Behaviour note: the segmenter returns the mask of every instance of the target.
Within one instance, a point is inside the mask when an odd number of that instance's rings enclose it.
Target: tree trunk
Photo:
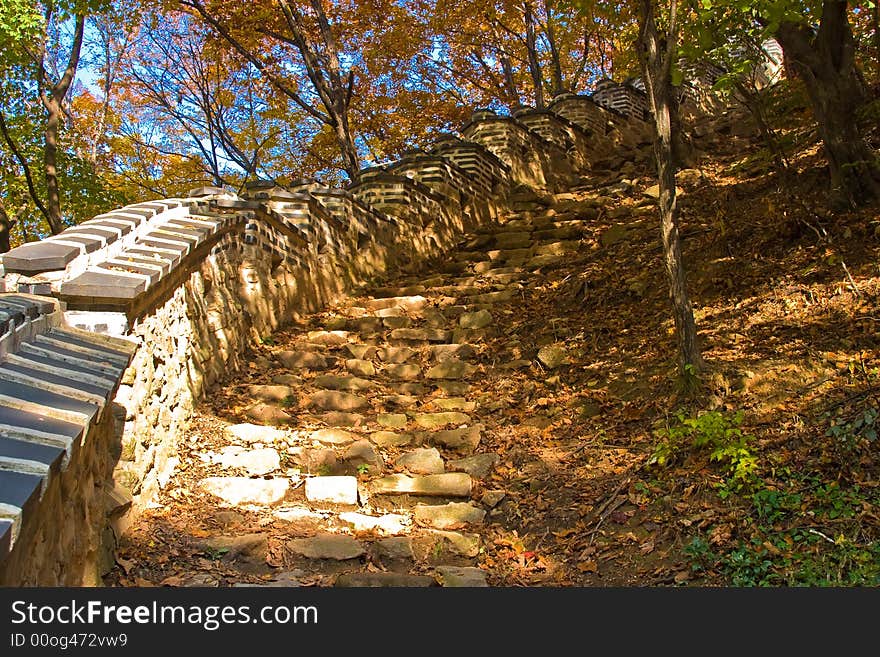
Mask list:
[[[642,0],[638,50],[653,117],[655,137],[654,150],[658,173],[662,246],[672,308],[678,343],[678,359],[680,371],[685,380],[689,381],[703,369],[697,338],[697,332],[692,308],[687,291],[685,270],[683,265],[676,207],[676,128],[678,124],[673,115],[679,110],[673,94],[671,69],[676,50],[676,2],[673,0],[668,33],[663,40],[658,33],[654,13],[653,0]]]
[[[776,37],[791,68],[804,82],[823,145],[832,180],[832,184],[846,203],[853,207],[880,197],[880,167],[877,156],[866,142],[859,130],[856,111],[867,98],[866,90],[855,66],[855,46],[851,28],[847,19],[847,2],[827,0],[823,4],[821,21],[818,31],[814,33],[808,25],[791,22],[782,22],[777,30]]]
[[[47,117],[46,126],[44,134],[44,171],[46,187],[46,205],[48,213],[47,218],[50,230],[54,234],[60,233],[64,228],[61,209],[61,203],[57,169],[58,132],[61,115],[61,107],[52,96],[46,101]]]
[[[46,186],[46,217],[51,233],[57,234],[64,230],[62,215],[60,189],[57,167],[58,135],[63,111],[62,104],[72,83],[78,66],[84,33],[85,15],[78,15],[75,22],[73,43],[67,65],[61,78],[56,84],[48,87],[44,86],[46,81],[45,64],[43,60],[39,62],[37,85],[47,114],[46,125],[44,133],[44,171]]]
[[[10,250],[10,233],[17,220],[9,215],[1,199],[0,201],[0,253],[4,253]]]
[[[552,4],[551,0],[545,0],[544,4],[546,16],[546,35],[550,51],[552,67],[553,81],[553,95],[556,96],[566,91],[561,63],[560,54],[556,44],[556,33],[554,21]]]
[[[873,8],[872,17],[873,40],[874,50],[875,78],[875,84],[880,84],[880,3],[875,0]]]
[[[537,53],[535,26],[534,17],[530,2],[526,2],[524,6],[525,15],[526,39],[529,67],[534,89],[535,99],[535,105],[537,109],[542,109],[545,105],[543,91],[543,76]]]
[[[512,112],[523,108],[520,94],[517,88],[512,65],[509,56],[505,53],[499,53],[499,60],[502,66],[503,74],[504,86],[510,101],[510,108]]]
[[[340,112],[334,127],[335,134],[339,145],[343,160],[343,166],[351,181],[355,183],[359,180],[360,174],[360,158],[357,151],[349,125],[348,120],[347,112]]]

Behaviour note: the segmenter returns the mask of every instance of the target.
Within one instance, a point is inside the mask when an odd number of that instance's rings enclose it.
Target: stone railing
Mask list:
[[[165,483],[176,465],[176,437],[182,435],[199,400],[213,383],[242,367],[248,345],[367,281],[377,281],[394,269],[420,267],[449,250],[465,232],[499,219],[507,210],[507,197],[514,187],[557,192],[588,173],[591,163],[622,146],[645,139],[645,123],[605,108],[588,97],[567,94],[542,111],[526,110],[509,117],[482,110],[457,135],[443,135],[429,149],[408,154],[393,164],[365,170],[357,184],[336,190],[306,179],[281,188],[271,183],[254,183],[240,196],[219,188],[198,188],[185,197],[134,204],[102,215],[46,239],[18,247],[2,256],[4,294],[0,295],[0,569],[0,585],[76,585],[100,583],[115,538]]]

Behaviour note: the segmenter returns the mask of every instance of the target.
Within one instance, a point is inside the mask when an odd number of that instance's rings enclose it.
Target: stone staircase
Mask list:
[[[428,275],[404,277],[382,287],[364,290],[263,340],[262,352],[253,356],[248,373],[228,381],[211,396],[211,403],[198,408],[190,433],[181,440],[180,462],[154,509],[146,511],[119,548],[142,559],[156,526],[176,526],[164,539],[180,542],[191,555],[208,555],[223,564],[222,575],[199,573],[173,581],[182,585],[289,586],[317,584],[323,586],[491,586],[492,571],[480,568],[488,527],[502,519],[506,492],[493,472],[501,457],[492,448],[505,420],[487,407],[481,384],[487,377],[531,367],[529,359],[498,363],[490,345],[516,313],[524,285],[536,268],[550,266],[578,250],[590,210],[556,212],[530,199],[496,225],[479,228]],[[125,581],[118,566],[110,581]]]

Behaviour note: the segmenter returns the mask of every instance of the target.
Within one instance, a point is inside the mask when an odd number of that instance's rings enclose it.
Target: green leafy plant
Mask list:
[[[691,570],[697,573],[702,572],[708,569],[717,561],[717,557],[711,548],[709,542],[703,536],[695,536],[688,545],[684,548],[683,552],[691,559]]]
[[[731,415],[709,410],[694,417],[688,417],[683,410],[675,413],[675,422],[653,432],[658,441],[648,463],[665,466],[677,460],[682,453],[688,450],[708,450],[710,460],[724,464],[728,478],[724,490],[739,490],[754,483],[758,467],[757,457],[747,445],[754,437],[745,433],[739,428],[743,418],[742,411]]]
[[[371,467],[367,464],[360,464],[357,466],[357,470],[358,474],[368,474]]]
[[[205,555],[210,559],[215,561],[220,559],[229,552],[229,548],[217,548],[207,547],[204,551]]]
[[[871,443],[877,439],[877,426],[880,415],[880,409],[872,405],[859,409],[855,415],[843,416],[832,416],[826,413],[826,420],[830,423],[824,435],[834,439],[836,448],[840,451],[848,454],[856,451],[867,443]]]

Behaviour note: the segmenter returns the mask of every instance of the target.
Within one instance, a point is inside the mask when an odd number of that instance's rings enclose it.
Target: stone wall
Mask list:
[[[38,293],[52,319],[0,347],[0,467],[4,464],[3,441],[15,436],[31,444],[45,443],[45,436],[26,427],[28,420],[9,411],[19,402],[3,397],[3,370],[26,358],[55,375],[71,377],[86,387],[95,411],[81,422],[82,436],[58,444],[55,462],[40,469],[27,459],[5,459],[11,473],[29,480],[5,487],[0,468],[0,580],[10,584],[70,585],[98,583],[116,538],[162,487],[175,468],[178,437],[184,433],[195,406],[221,377],[241,369],[249,345],[365,282],[377,282],[397,268],[420,268],[451,249],[463,234],[504,214],[510,188],[523,185],[539,192],[561,190],[589,171],[590,163],[613,148],[612,132],[626,130],[626,121],[584,97],[569,95],[553,109],[508,118],[481,111],[457,136],[442,136],[430,149],[411,154],[390,165],[365,171],[360,181],[346,189],[329,189],[314,181],[298,181],[283,189],[269,183],[255,183],[241,197],[216,187],[193,190],[188,197],[122,207],[41,242],[24,245],[2,256],[6,290]],[[53,389],[57,399],[38,399],[41,390],[21,394],[21,404],[31,415],[53,417],[65,394],[82,399],[85,391],[58,383]],[[40,357],[40,340],[57,349],[59,338],[76,354],[50,353],[55,360]],[[73,331],[84,328],[77,339],[50,336],[52,331]],[[28,496],[12,496],[19,489],[29,489]]]

